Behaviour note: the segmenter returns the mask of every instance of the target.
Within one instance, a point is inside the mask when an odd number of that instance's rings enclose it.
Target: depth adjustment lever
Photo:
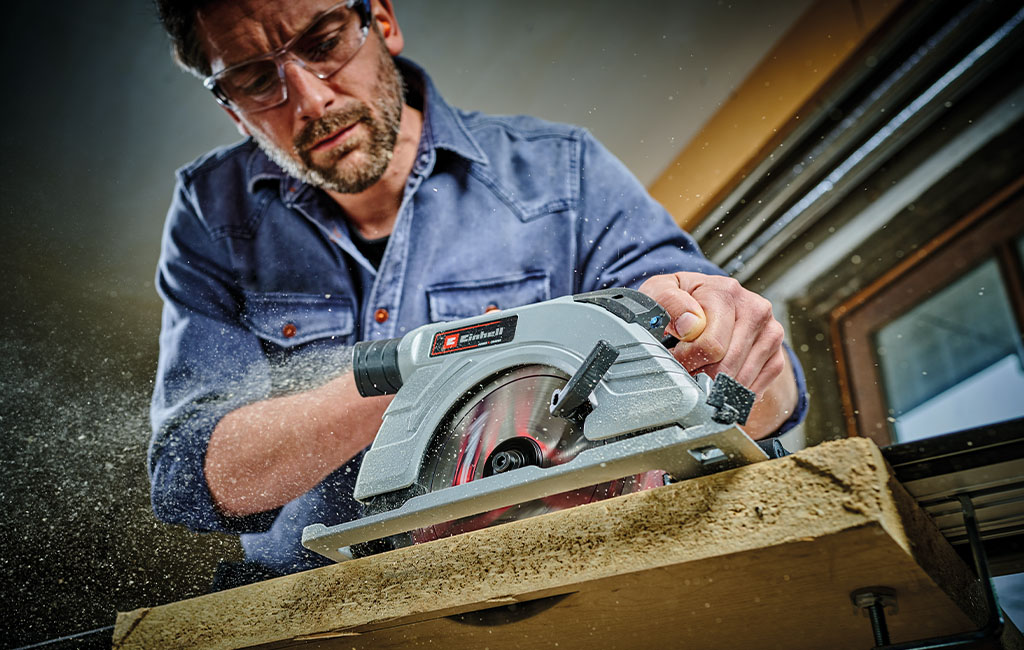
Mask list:
[[[600,380],[619,356],[619,351],[604,339],[598,341],[581,365],[563,388],[553,391],[549,410],[553,416],[580,422],[590,412],[590,396]]]

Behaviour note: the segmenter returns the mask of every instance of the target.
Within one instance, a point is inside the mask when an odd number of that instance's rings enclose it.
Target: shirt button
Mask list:
[[[282,327],[282,332],[283,336],[287,338],[291,338],[295,336],[297,332],[297,327],[292,323],[288,323]]]
[[[484,313],[488,313],[492,312],[500,310],[499,309],[499,307],[495,304],[490,304],[485,308]]]
[[[386,322],[389,318],[389,311],[383,308],[378,308],[374,314],[374,318],[377,323],[382,323]]]

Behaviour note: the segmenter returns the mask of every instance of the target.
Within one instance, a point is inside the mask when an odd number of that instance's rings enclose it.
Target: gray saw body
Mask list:
[[[358,343],[354,370],[360,391],[363,395],[395,394],[372,446],[365,454],[353,495],[366,506],[366,517],[332,526],[313,524],[302,531],[303,546],[338,562],[350,558],[349,547],[428,526],[650,470],[665,470],[675,481],[766,459],[767,455],[736,424],[744,422],[754,395],[723,375],[714,383],[705,374],[692,378],[661,341],[669,317],[651,298],[633,290],[617,289],[565,297],[458,321],[425,325],[398,339]],[[491,378],[515,368],[538,365],[552,368],[571,379],[553,398],[551,413],[557,412],[559,398],[580,404],[558,412],[582,425],[583,436],[594,445],[566,463],[550,467],[528,465],[432,492],[424,490],[424,475],[437,433],[445,429],[452,411]]]

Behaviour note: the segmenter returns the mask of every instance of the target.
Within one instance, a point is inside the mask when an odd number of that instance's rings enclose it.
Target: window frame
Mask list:
[[[1024,344],[1024,271],[1016,243],[1024,233],[1024,175],[927,243],[869,285],[834,308],[829,315],[829,327],[847,435],[869,437],[880,446],[892,444],[892,428],[874,338],[877,331],[988,258],[995,258],[1009,297],[1019,336]]]

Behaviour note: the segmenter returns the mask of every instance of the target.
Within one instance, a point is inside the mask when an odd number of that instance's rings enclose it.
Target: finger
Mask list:
[[[786,351],[780,348],[764,365],[758,375],[748,387],[758,395],[762,396],[771,385],[785,370],[787,366]]]
[[[707,371],[713,371],[715,377],[720,372],[724,372],[745,386],[749,386],[748,382],[753,380],[757,372],[767,359],[763,356],[755,362],[757,370],[748,377],[741,376],[741,371],[749,360],[750,355],[757,339],[759,324],[753,323],[738,310],[734,310],[735,317],[726,350],[720,359]]]
[[[691,342],[681,343],[673,352],[682,365],[691,373],[703,370],[713,377],[718,373],[717,365],[725,358],[733,342],[736,323],[736,311],[733,304],[721,293],[716,291],[698,292],[698,298],[707,315],[707,325],[699,336]]]
[[[689,292],[682,290],[674,276],[670,275],[660,275],[651,278],[643,283],[638,289],[652,298],[663,307],[670,317],[670,322],[666,329],[666,333],[671,335],[682,341],[692,341],[698,337],[705,328],[707,323],[707,317],[701,305]]]
[[[736,308],[743,316],[737,318],[737,324],[730,348],[720,365],[719,372],[724,371],[745,386],[751,386],[766,363],[780,348],[784,334],[782,326],[773,318],[769,302],[759,299],[755,301],[746,301]]]
[[[760,328],[745,358],[735,372],[734,377],[746,386],[751,387],[759,380],[766,366],[782,349],[782,343],[784,336],[784,331],[781,325],[773,318],[769,318]]]

